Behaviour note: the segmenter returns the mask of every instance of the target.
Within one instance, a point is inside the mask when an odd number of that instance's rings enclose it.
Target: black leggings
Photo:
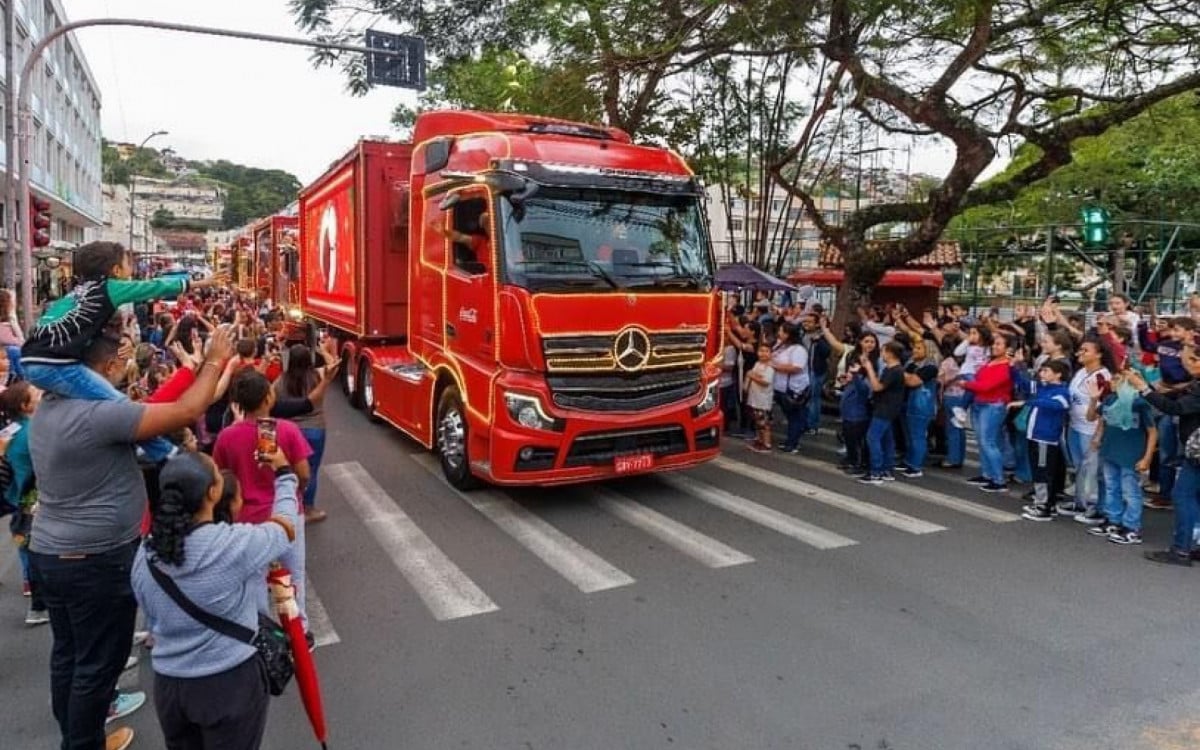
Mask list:
[[[866,436],[870,421],[842,421],[842,434],[846,449],[846,455],[844,463],[852,467],[866,469],[868,465],[868,457],[866,445]]]
[[[265,729],[269,699],[265,675],[257,657],[253,656],[241,664],[218,674],[195,678],[178,678],[155,674],[154,696],[156,710],[167,750],[259,750]]]

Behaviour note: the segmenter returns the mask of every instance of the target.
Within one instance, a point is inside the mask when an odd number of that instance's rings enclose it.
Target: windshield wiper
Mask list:
[[[599,278],[606,282],[613,288],[618,289],[623,288],[623,285],[596,261],[588,260],[552,259],[548,260],[528,260],[514,261],[514,263],[522,265],[534,265],[565,266],[589,269]]]
[[[705,285],[705,278],[694,270],[689,268],[680,266],[668,261],[642,261],[644,262],[623,263],[622,266],[668,268],[674,272],[672,276],[664,277],[653,274],[639,274],[639,276],[652,278],[651,283],[656,286],[687,281],[702,289]]]

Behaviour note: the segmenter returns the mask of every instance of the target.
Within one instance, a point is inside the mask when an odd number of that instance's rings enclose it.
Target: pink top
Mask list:
[[[241,513],[236,521],[244,523],[263,523],[270,518],[274,503],[275,487],[273,470],[268,466],[259,464],[255,459],[257,447],[257,426],[253,420],[245,420],[229,426],[219,433],[213,449],[213,459],[219,468],[231,470],[240,483],[244,503]],[[298,427],[288,420],[278,419],[277,423],[276,440],[287,459],[293,466],[312,455],[311,448]]]
[[[22,346],[25,342],[24,336],[18,328],[8,321],[2,321],[0,324],[0,345],[5,346]]]

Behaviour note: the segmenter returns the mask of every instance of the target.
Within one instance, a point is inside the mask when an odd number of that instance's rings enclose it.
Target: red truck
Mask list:
[[[255,251],[255,283],[260,297],[270,299],[278,306],[288,310],[299,308],[298,217],[279,214],[258,220],[251,229]]]
[[[679,155],[664,149],[634,145],[621,130],[523,115],[444,110],[419,115],[411,144],[363,140],[300,195],[301,303],[304,314],[326,326],[341,344],[344,390],[354,404],[436,452],[448,482],[463,489],[483,481],[500,485],[560,484],[687,467],[719,454],[720,302],[713,288],[713,258],[702,209],[702,187]]]

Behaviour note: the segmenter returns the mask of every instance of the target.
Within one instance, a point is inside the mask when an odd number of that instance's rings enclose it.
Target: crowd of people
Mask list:
[[[5,424],[0,434],[0,513],[6,515],[21,560],[28,626],[51,624],[51,706],[66,750],[124,750],[134,741],[132,729],[111,725],[146,703],[145,693],[118,691],[120,673],[136,665],[135,643],[150,648],[157,714],[168,749],[258,748],[265,725],[268,689],[253,646],[204,625],[165,589],[176,588],[199,611],[256,630],[259,613],[268,611],[267,570],[276,560],[290,571],[300,618],[306,627],[304,528],[327,517],[318,505],[316,478],[325,444],[322,400],[339,367],[334,344],[288,324],[281,312],[227,288],[223,278],[131,280],[130,254],[117,243],[94,242],[74,254],[75,287],[48,306],[25,332],[14,314],[12,293],[0,291],[0,408]],[[135,632],[139,607],[146,626]]]
[[[962,479],[982,492],[1002,493],[1017,485],[1025,489],[1022,518],[1036,523],[1071,517],[1091,534],[1118,545],[1142,545],[1143,509],[1174,510],[1174,531],[1169,548],[1145,553],[1147,560],[1185,567],[1200,558],[1200,520],[1197,509],[1200,473],[1200,296],[1189,301],[1187,313],[1169,317],[1134,308],[1128,295],[1112,294],[1104,312],[1066,312],[1055,295],[1036,305],[1017,305],[1010,318],[995,310],[973,315],[961,304],[914,312],[901,305],[862,306],[843,330],[835,332],[821,304],[777,304],[761,292],[750,304],[731,303],[726,314],[722,393],[727,433],[746,438],[751,451],[799,453],[803,436],[819,431],[824,407],[837,405],[840,469],[868,486],[922,478],[928,470],[966,473],[967,433],[973,431],[978,446],[980,471]],[[773,428],[784,425],[784,439],[773,443]]]

